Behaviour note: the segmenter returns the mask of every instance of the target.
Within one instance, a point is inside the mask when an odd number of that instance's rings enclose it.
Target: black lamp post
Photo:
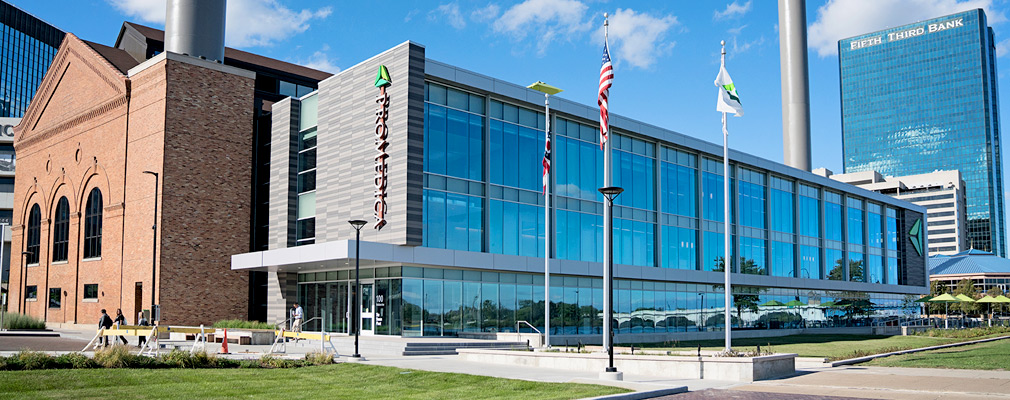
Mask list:
[[[21,277],[23,282],[20,289],[22,296],[21,310],[21,314],[27,315],[26,306],[26,293],[25,293],[27,286],[27,257],[33,253],[26,251],[22,251],[22,272]]]
[[[154,217],[152,227],[152,276],[151,289],[152,295],[151,300],[150,321],[151,325],[155,325],[155,314],[156,302],[155,291],[156,267],[157,263],[156,259],[157,251],[157,215],[158,209],[159,175],[157,172],[149,171],[143,171],[143,173],[153,175],[155,179],[154,204]]]
[[[350,220],[349,223],[356,231],[355,271],[355,292],[354,296],[355,300],[354,309],[355,342],[354,343],[355,347],[354,354],[350,357],[357,358],[361,357],[358,350],[359,340],[359,335],[361,328],[360,313],[361,305],[360,282],[360,273],[359,269],[360,263],[360,230],[367,222],[363,220]]]
[[[608,281],[609,292],[604,295],[608,296],[610,306],[605,311],[605,318],[612,323],[609,324],[610,329],[607,333],[609,344],[605,343],[608,349],[609,365],[605,370],[607,372],[617,372],[613,362],[613,287],[613,229],[606,233],[610,239],[609,241],[610,245],[609,257],[606,261],[606,278]],[[613,216],[612,210],[614,199],[625,190],[620,187],[605,187],[597,189],[607,198],[607,205],[610,209],[611,227]]]

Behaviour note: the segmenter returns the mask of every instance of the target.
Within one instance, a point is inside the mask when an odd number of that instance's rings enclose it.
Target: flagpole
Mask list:
[[[724,312],[725,336],[725,352],[731,352],[731,314],[730,310],[731,306],[731,279],[730,281],[731,261],[730,252],[731,246],[730,223],[730,174],[728,158],[728,136],[726,112],[722,111],[722,130],[724,135],[723,158],[724,191],[723,195],[724,199],[724,270],[725,308]],[[724,68],[725,62],[725,41],[721,41],[721,63]]]
[[[604,242],[603,250],[604,274],[603,282],[604,288],[604,311],[603,332],[604,338],[603,342],[605,350],[609,351],[613,348],[612,323],[613,314],[612,279],[613,275],[612,262],[607,262],[612,259],[612,207],[604,206],[604,230],[603,234]],[[611,147],[612,137],[608,117],[607,124],[607,139],[604,145],[604,187],[612,187],[611,160]],[[604,13],[605,21],[604,25],[605,31],[605,46],[609,49],[609,39],[608,32],[609,24],[608,15]]]
[[[545,258],[545,341],[544,346],[550,349],[550,263],[550,209],[551,205],[550,176],[550,168],[554,165],[551,159],[545,177],[548,181],[545,185],[545,237],[544,244],[545,248],[544,252]],[[550,136],[550,117],[549,94],[545,92],[545,144],[549,152],[551,143]]]

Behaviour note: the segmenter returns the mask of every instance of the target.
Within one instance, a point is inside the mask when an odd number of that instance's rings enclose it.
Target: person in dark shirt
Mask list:
[[[117,316],[114,320],[114,325],[118,328],[124,325],[128,325],[122,312],[121,309],[117,309]],[[121,340],[124,345],[127,345],[128,343],[127,339],[124,336],[120,335],[118,340]]]
[[[111,317],[107,314],[106,309],[101,309],[101,316],[99,322],[99,329],[110,329],[113,325],[113,321]],[[98,342],[104,346],[108,346],[109,342],[108,337],[103,335]]]

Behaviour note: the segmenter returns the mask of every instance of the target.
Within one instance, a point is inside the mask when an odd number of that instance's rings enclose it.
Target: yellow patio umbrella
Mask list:
[[[935,303],[945,303],[945,329],[949,328],[947,318],[949,315],[949,303],[954,303],[962,301],[948,293],[945,293],[928,300],[928,302]]]
[[[984,296],[975,302],[979,303],[999,303],[999,301],[995,298],[991,296],[987,295]],[[988,307],[990,316],[989,321],[989,326],[991,326],[991,304],[989,304]]]

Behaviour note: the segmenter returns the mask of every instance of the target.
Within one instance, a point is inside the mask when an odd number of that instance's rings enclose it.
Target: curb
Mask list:
[[[0,332],[0,337],[61,337],[60,333],[51,331],[33,330],[35,331],[21,331],[14,330],[10,331],[4,331]]]
[[[914,353],[924,351],[934,350],[962,346],[988,342],[1006,339],[1010,339],[1010,335],[1006,336],[1003,336],[978,340],[940,345],[914,349],[904,350],[861,357],[860,357],[827,363],[832,367],[857,364],[873,360],[873,359],[897,355]]]
[[[683,393],[688,392],[687,386],[681,386],[679,387],[667,388],[655,390],[641,391],[588,398],[582,400],[638,400]]]

